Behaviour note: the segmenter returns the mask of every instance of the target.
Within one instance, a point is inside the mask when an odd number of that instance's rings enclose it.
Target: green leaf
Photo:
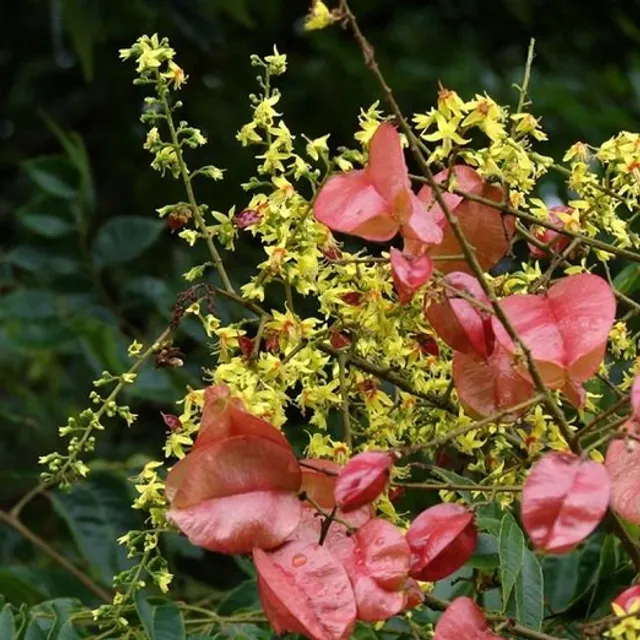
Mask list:
[[[503,606],[506,606],[523,564],[524,558],[525,544],[524,535],[513,517],[508,511],[502,518],[499,537],[500,574],[501,578],[503,599]]]
[[[15,632],[15,627],[13,614],[9,605],[5,605],[0,613],[0,638],[11,640],[14,638]]]
[[[523,625],[534,630],[540,630],[544,616],[544,584],[542,568],[535,554],[528,549],[524,549],[523,562],[506,608],[507,613]]]
[[[244,624],[225,625],[215,636],[208,639],[205,638],[200,640],[270,640],[274,637],[269,631],[254,624]],[[190,636],[188,640],[194,640],[194,637]]]
[[[95,208],[95,192],[89,159],[83,140],[80,135],[74,132],[67,133],[52,119],[45,112],[39,112],[40,116],[59,141],[67,154],[67,156],[78,172],[80,179],[80,189],[82,197],[81,201],[84,206],[78,208],[74,213],[81,215],[86,212],[93,212]]]
[[[604,534],[596,534],[589,537],[583,545],[567,554],[560,556],[546,556],[543,560],[543,568],[545,591],[545,600],[548,605],[549,612],[556,614],[564,611],[575,604],[585,596],[593,586],[597,576],[597,571],[605,538]]]
[[[75,170],[70,166],[68,160],[63,156],[57,155],[55,156],[44,156],[25,161],[22,166],[31,180],[46,193],[63,199],[70,200],[74,198],[76,194],[75,179]]]
[[[468,485],[474,485],[473,481],[452,471],[434,467],[432,473],[442,478],[446,482],[453,484]],[[460,495],[467,504],[472,504],[474,500],[470,491],[462,490],[455,491]]]
[[[92,8],[92,4],[82,0],[65,0],[62,5],[64,26],[71,39],[75,51],[81,63],[84,77],[87,82],[93,80],[94,70],[94,45],[100,34],[100,25]]]
[[[251,578],[255,578],[256,574],[255,565],[247,558],[240,556],[233,556],[234,561],[238,567],[247,577]]]
[[[545,600],[548,604],[549,610],[555,613],[563,611],[570,606],[577,594],[579,578],[580,550],[574,550],[565,556],[549,556],[544,559],[543,570],[544,574]]]
[[[105,370],[114,371],[121,371],[126,364],[124,360],[125,355],[119,348],[119,331],[117,327],[93,318],[83,318],[76,326],[77,333],[82,336],[81,344],[84,352],[86,361],[98,372]]]
[[[17,567],[15,572],[12,567],[2,567],[0,570],[0,592],[8,602],[17,606],[24,603],[31,605],[43,600],[43,594],[19,574],[19,570],[23,567]]]
[[[53,255],[50,251],[41,250],[35,247],[27,245],[20,245],[15,247],[4,256],[5,264],[11,264],[32,273],[40,273],[48,278],[57,275],[71,275],[80,271],[81,267],[79,261],[66,256]]]
[[[96,267],[101,268],[115,264],[127,262],[139,256],[157,240],[164,226],[160,221],[138,216],[114,217],[107,221],[99,230],[92,247],[92,256]]]
[[[478,537],[477,543],[471,558],[467,563],[470,567],[486,570],[492,570],[500,567],[500,560],[498,546],[498,539],[494,535],[486,533],[480,533]]]
[[[499,537],[503,515],[503,511],[496,502],[478,508],[476,512],[476,525],[479,530],[488,532],[492,534],[496,537]]]
[[[632,295],[640,289],[640,265],[636,264],[630,264],[621,270],[613,280],[613,284],[617,290],[626,295]]]
[[[231,591],[223,601],[219,604],[218,611],[221,615],[231,615],[237,612],[261,608],[257,588],[256,580],[250,580],[243,583]]]
[[[33,618],[29,623],[24,635],[23,640],[47,640],[47,636],[46,632],[42,629],[38,620]]]
[[[33,320],[40,319],[47,319],[55,316],[56,312],[54,304],[54,298],[52,293],[46,290],[26,289],[19,289],[7,295],[0,297],[0,318],[7,319]]]
[[[81,601],[71,598],[59,598],[38,604],[30,609],[30,615],[37,620],[41,630],[47,634],[48,640],[60,640],[65,637],[61,635],[65,627],[70,626],[70,629],[65,631],[67,640],[71,640],[78,637],[70,621],[70,617],[73,612],[82,609]]]
[[[147,598],[142,594],[138,594],[136,598],[136,608],[141,621],[150,640],[185,640],[186,636],[182,614],[175,603],[169,600],[162,598]]]
[[[32,213],[21,216],[20,220],[23,226],[35,233],[48,238],[58,238],[73,232],[75,228],[74,225],[69,222],[52,215]]]
[[[473,571],[471,567],[465,565],[459,570],[443,579],[437,581],[433,591],[433,595],[445,600],[451,601],[460,596],[472,596],[474,592],[474,587],[472,579]]]
[[[117,543],[117,539],[129,530],[137,528],[140,523],[130,508],[131,497],[127,486],[122,479],[108,473],[95,473],[88,480],[76,485],[71,493],[55,492],[51,494],[54,509],[66,522],[80,551],[89,564],[94,568],[99,578],[104,584],[111,585],[114,575],[132,566],[132,560],[128,559],[125,548]]]
[[[598,565],[593,582],[593,588],[587,612],[589,614],[597,612],[602,607],[603,603],[608,603],[617,594],[618,586],[614,578],[619,563],[619,559],[617,551],[617,539],[612,535],[607,535],[602,545]]]
[[[80,640],[80,637],[75,630],[71,621],[67,621],[62,626],[59,633],[56,637],[50,640]]]

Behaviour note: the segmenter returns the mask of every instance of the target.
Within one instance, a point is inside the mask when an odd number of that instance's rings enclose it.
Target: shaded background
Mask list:
[[[36,457],[55,449],[57,428],[86,405],[92,381],[104,368],[117,373],[127,368],[126,347],[135,336],[148,343],[167,324],[176,295],[187,287],[181,275],[196,260],[154,215],[155,208],[183,198],[180,184],[149,169],[150,156],[141,149],[145,133],[139,121],[143,92],[132,84],[133,68],[118,61],[117,49],[129,46],[140,34],[156,32],[168,36],[190,78],[183,91],[185,118],[205,132],[210,142],[199,159],[228,169],[224,183],[199,184],[198,199],[221,211],[246,205],[247,197],[238,185],[254,173],[252,153],[235,142],[235,133],[250,116],[247,94],[254,90],[255,71],[248,62],[250,53],[268,54],[274,43],[289,56],[289,72],[277,81],[284,94],[280,105],[291,131],[315,137],[330,132],[333,145],[351,141],[359,108],[377,100],[377,91],[351,38],[338,28],[308,34],[301,31],[306,2],[298,0],[4,0],[0,10],[0,500],[6,508],[37,480]],[[637,130],[640,116],[640,4],[623,0],[593,3],[504,0],[453,2],[449,0],[353,0],[352,6],[377,51],[379,61],[405,112],[427,110],[435,101],[438,80],[467,97],[486,90],[498,101],[514,104],[518,97],[511,84],[520,81],[529,37],[538,39],[532,89],[534,107],[551,139],[541,150],[558,158],[576,139],[597,144],[621,129]],[[179,399],[186,384],[198,385],[200,369],[211,362],[199,328],[186,323],[177,340],[187,360],[184,369],[144,371],[127,400],[140,419],[131,431],[116,420],[100,438],[97,455],[102,472],[71,497],[55,497],[53,511],[37,500],[24,514],[31,525],[108,586],[109,576],[127,563],[112,540],[136,518],[123,507],[131,500],[121,479],[147,455],[157,457],[165,433],[158,411],[173,411],[169,399]],[[78,585],[47,563],[12,531],[0,529],[0,592],[18,604],[63,595],[87,596]],[[198,593],[203,581],[225,589],[240,579],[236,565],[207,557],[175,539],[168,550],[182,571],[177,582],[185,594]],[[242,251],[227,259],[232,277],[240,284],[262,252],[248,241]],[[235,312],[218,303],[223,318]],[[551,183],[547,194],[564,195]]]

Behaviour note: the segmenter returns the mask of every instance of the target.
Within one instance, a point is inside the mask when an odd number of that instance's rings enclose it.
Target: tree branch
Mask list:
[[[374,49],[360,29],[356,18],[349,6],[347,0],[340,0],[340,7],[361,49],[365,64],[371,71],[377,80],[388,104],[409,143],[409,147],[447,220],[462,250],[466,260],[490,301],[496,316],[503,326],[506,332],[523,354],[535,386],[544,397],[545,403],[572,451],[579,454],[581,450],[579,441],[573,434],[564,414],[557,405],[541,377],[530,350],[523,343],[502,308],[494,292],[488,284],[474,252],[459,226],[457,219],[452,214],[426,160],[419,147],[418,140],[403,114],[375,59]],[[605,243],[568,231],[565,235],[579,238],[585,243],[640,263],[640,255],[621,249],[614,249]],[[630,556],[637,571],[640,571],[640,552],[616,518],[615,530],[627,552]],[[510,207],[482,198],[486,204],[509,213]],[[519,211],[517,215],[538,225],[538,220],[528,214],[520,215]],[[454,189],[454,192],[466,198],[469,194]],[[544,225],[556,230],[552,224]],[[467,198],[479,201],[477,197]]]
[[[25,538],[29,540],[33,545],[48,556],[85,586],[90,591],[99,598],[106,602],[111,602],[111,598],[110,594],[94,581],[80,569],[74,565],[54,549],[44,540],[37,535],[19,520],[17,516],[0,510],[0,521],[4,522]]]

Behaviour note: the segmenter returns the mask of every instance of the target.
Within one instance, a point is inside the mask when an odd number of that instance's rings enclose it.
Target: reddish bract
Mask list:
[[[453,193],[447,192],[442,195],[449,210],[457,219],[460,228],[465,238],[475,250],[476,257],[483,270],[489,270],[507,253],[515,228],[515,219],[511,216],[504,215],[496,208],[467,199]],[[442,243],[428,250],[431,256],[461,256],[462,250],[435,197],[431,188],[426,184],[418,194],[418,198],[428,206],[430,215],[439,221],[444,233]],[[502,189],[483,180],[475,170],[465,165],[459,165],[453,168],[455,187],[473,195],[482,197],[497,203],[502,202]],[[464,258],[438,261],[438,268],[446,273],[457,271],[470,273],[471,269]],[[444,170],[435,176],[437,183],[445,183],[449,170]],[[415,244],[406,248],[415,254],[421,252],[420,247]]]
[[[178,416],[171,414],[167,414],[161,411],[161,415],[165,424],[170,430],[175,431],[181,428],[182,424],[180,419]]]
[[[570,391],[568,399],[575,398],[575,386],[583,383],[595,373],[605,353],[608,335],[615,318],[616,306],[614,296],[608,283],[600,277],[589,274],[581,274],[564,278],[542,295],[512,295],[502,301],[501,306],[523,343],[530,349],[544,383],[551,389],[562,389],[569,384],[575,385]],[[513,355],[517,349],[498,319],[493,317],[492,324],[497,341]],[[528,375],[526,366],[521,366],[519,370],[524,375]]]
[[[511,358],[502,347],[496,346],[490,358],[485,362],[458,352],[454,352],[452,374],[461,404],[472,417],[487,417],[526,401],[533,397],[534,388],[531,382],[521,376],[513,367]],[[504,415],[501,420],[509,422],[513,420],[525,410],[521,409]]]
[[[634,380],[631,391],[631,399],[632,413],[633,417],[636,421],[640,422],[640,375],[637,375]]]
[[[219,553],[232,554],[248,553],[253,547],[268,549],[276,548],[291,536],[292,532],[296,530],[301,520],[302,509],[300,501],[294,492],[270,491],[255,491],[219,498],[209,499],[188,507],[179,509],[170,509],[167,513],[167,518],[175,523],[194,545]]]
[[[611,508],[622,517],[640,526],[640,442],[630,439],[626,442],[621,439],[616,439],[609,442],[605,463],[611,482]],[[640,426],[634,421],[628,421],[622,429],[636,435],[640,435]]]
[[[259,549],[254,549],[253,556],[257,572],[259,594],[265,613],[276,633],[292,632],[302,634],[314,640],[340,640],[349,638],[355,624],[356,606],[353,590],[347,573],[341,562],[326,549],[318,545],[292,540],[275,551],[265,552]]]
[[[487,306],[491,304],[477,279],[465,273],[456,272],[448,274],[444,279],[445,285],[443,302],[431,302],[426,309],[425,313],[428,320],[438,334],[452,349],[470,356],[486,359],[492,353],[494,346],[494,339],[490,314],[467,300],[456,296],[456,290],[466,294]]]
[[[536,548],[547,552],[560,554],[569,552],[593,532],[606,513],[610,495],[609,477],[604,466],[591,460],[581,458],[571,453],[551,452],[542,457],[533,467],[523,487],[521,516],[524,527]]]
[[[331,345],[336,349],[343,349],[351,345],[352,341],[346,334],[338,331],[331,331],[329,337]]]
[[[352,536],[343,538],[341,543],[333,546],[332,550],[335,555],[345,566],[353,587],[357,608],[357,618],[364,621],[385,620],[400,612],[407,605],[408,597],[404,589],[408,577],[410,554],[409,547],[399,529],[392,524],[382,519],[375,519],[369,521]]]
[[[394,284],[401,304],[408,304],[412,299],[416,293],[431,277],[433,270],[433,262],[429,256],[407,257],[398,249],[392,248],[390,252],[390,259]]]
[[[369,162],[366,168],[331,177],[321,189],[315,201],[314,212],[317,219],[333,230],[358,236],[370,241],[388,241],[400,231],[405,238],[431,246],[442,241],[442,231],[412,191],[399,135],[395,128],[390,123],[381,123],[372,137],[369,150]]]
[[[503,640],[490,630],[484,615],[477,605],[469,597],[459,597],[452,601],[438,621],[435,630],[434,640]]]
[[[232,220],[232,224],[237,228],[244,229],[257,224],[261,221],[262,217],[259,211],[251,209],[244,209],[236,214]]]
[[[339,474],[335,487],[335,502],[344,511],[350,511],[370,503],[380,495],[388,482],[393,461],[388,453],[368,451],[357,455],[349,461]]]
[[[453,573],[465,564],[474,551],[477,539],[477,534],[473,514],[464,507],[456,504],[439,504],[424,511],[413,521],[405,537],[411,550],[411,560],[410,575],[417,580],[436,581]]]
[[[612,602],[617,605],[626,612],[629,613],[632,608],[636,611],[640,610],[640,585],[635,585],[620,593]]]
[[[438,344],[436,340],[431,336],[427,334],[420,334],[416,336],[416,341],[421,352],[426,355],[439,356],[440,352]]]
[[[264,420],[247,412],[242,402],[239,398],[231,396],[230,388],[223,384],[208,386],[204,394],[204,404],[199,432],[194,448],[199,448],[210,443],[235,436],[248,435],[265,438],[286,448],[290,448],[286,439],[280,431]]]
[[[292,450],[267,438],[255,436],[237,436],[211,442],[194,449],[172,468],[166,479],[166,495],[172,505],[167,515],[197,546],[224,553],[247,553],[254,547],[272,548],[282,543],[298,526],[301,516],[301,507],[297,494],[301,481],[300,470]]]
[[[552,229],[546,228],[539,229],[532,232],[533,236],[547,247],[552,254],[562,253],[566,248],[570,241],[570,237]],[[558,213],[570,213],[573,211],[571,207],[564,205],[553,207],[549,209],[549,222],[554,225],[558,230],[564,228],[564,223],[558,215]],[[537,259],[543,259],[548,257],[548,253],[529,243],[528,245],[531,256]]]

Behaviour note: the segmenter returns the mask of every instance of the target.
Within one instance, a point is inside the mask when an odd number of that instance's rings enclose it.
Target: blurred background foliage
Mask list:
[[[352,40],[337,29],[304,34],[301,23],[308,5],[302,0],[25,0],[1,3],[0,36],[0,500],[7,509],[37,480],[37,457],[56,448],[57,426],[86,406],[92,380],[105,369],[118,373],[127,367],[126,347],[134,337],[147,343],[167,325],[176,296],[188,286],[181,276],[196,260],[153,213],[156,208],[183,198],[180,184],[151,172],[139,118],[143,93],[132,85],[132,70],[118,60],[118,49],[130,45],[140,34],[156,32],[168,36],[190,78],[183,92],[185,118],[205,132],[210,142],[198,160],[228,169],[224,183],[199,184],[199,200],[220,211],[245,207],[247,196],[238,185],[254,173],[253,155],[235,142],[235,133],[249,117],[247,94],[254,90],[254,71],[249,64],[250,53],[268,54],[274,45],[289,55],[289,72],[279,81],[286,120],[293,133],[315,137],[331,132],[331,144],[351,143],[359,109],[378,99],[377,91]],[[485,90],[502,103],[515,104],[529,37],[538,39],[532,86],[535,113],[542,116],[551,141],[539,149],[558,158],[576,139],[597,144],[621,129],[637,131],[640,117],[640,4],[624,0],[590,3],[501,0],[453,3],[448,0],[353,0],[352,4],[405,111],[424,111],[435,102],[438,81],[467,97]],[[198,386],[202,367],[210,364],[209,349],[199,327],[185,322],[176,342],[185,355],[185,368],[174,370],[148,369],[142,373],[127,398],[139,420],[131,430],[115,419],[98,444],[94,476],[70,495],[54,494],[49,508],[41,497],[24,512],[26,522],[108,588],[112,574],[127,565],[115,537],[135,524],[136,514],[127,510],[131,492],[123,480],[148,456],[158,456],[165,430],[159,411],[172,411],[186,384]],[[11,529],[0,529],[0,592],[15,605],[66,596],[92,603],[93,596]],[[166,549],[177,568],[179,593],[185,597],[202,595],[205,584],[221,591],[242,582],[248,569],[198,551],[176,537]],[[576,583],[552,595],[568,606],[577,592],[589,591],[589,610],[594,613],[607,588],[583,571]],[[240,284],[263,255],[249,239],[227,262],[233,279]],[[224,605],[230,612],[256,599],[251,580]],[[589,547],[577,556],[550,564],[550,575],[566,575],[569,564],[598,551]],[[238,312],[217,300],[217,311],[224,320]],[[546,196],[565,197],[559,184],[545,184]],[[611,550],[612,570],[603,565],[601,580],[615,574],[615,550]],[[440,590],[464,588],[454,582]]]

